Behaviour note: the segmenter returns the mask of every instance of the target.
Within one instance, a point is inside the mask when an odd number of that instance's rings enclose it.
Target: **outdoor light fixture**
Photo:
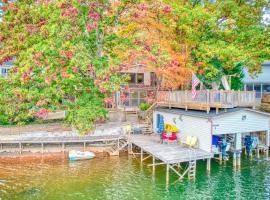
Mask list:
[[[246,115],[242,115],[242,121],[245,121],[247,117]]]

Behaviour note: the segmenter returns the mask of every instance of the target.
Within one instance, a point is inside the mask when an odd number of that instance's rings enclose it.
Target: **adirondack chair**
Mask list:
[[[198,138],[195,136],[187,136],[185,140],[181,141],[180,140],[181,145],[189,147],[194,148],[198,147]]]

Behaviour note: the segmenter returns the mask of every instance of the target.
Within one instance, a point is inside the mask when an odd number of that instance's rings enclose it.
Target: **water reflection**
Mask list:
[[[270,162],[262,159],[258,160],[252,160],[242,159],[241,171],[233,172],[232,162],[227,162],[226,166],[220,166],[217,162],[212,162],[211,171],[210,175],[206,175],[206,162],[199,162],[197,166],[197,176],[195,182],[190,182],[186,180],[171,185],[168,190],[165,190],[165,166],[156,166],[155,175],[153,178],[152,167],[146,167],[151,161],[145,162],[142,167],[137,159],[129,159],[125,157],[97,158],[92,160],[75,162],[70,162],[64,157],[57,159],[44,159],[25,160],[21,159],[11,163],[6,161],[0,162],[0,199],[24,200],[41,199],[73,200],[82,199],[120,199],[145,199],[149,200],[153,199],[158,200],[168,199],[172,200],[177,199],[233,199],[237,198],[242,199],[268,199],[270,195]],[[177,176],[171,174],[170,181],[172,183],[177,180]]]

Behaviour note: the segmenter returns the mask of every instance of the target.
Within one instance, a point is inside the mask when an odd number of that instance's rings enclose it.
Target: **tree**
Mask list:
[[[16,62],[9,79],[1,80],[2,88],[0,98],[1,106],[0,111],[1,115],[0,119],[5,119],[5,123],[15,124],[20,123],[27,123],[54,110],[67,110],[69,114],[66,120],[84,133],[92,128],[96,120],[103,119],[107,116],[104,107],[104,102],[108,96],[119,89],[125,82],[126,77],[121,77],[118,73],[121,69],[118,55],[114,53],[115,49],[122,49],[128,45],[128,40],[120,37],[116,34],[115,27],[120,26],[119,17],[130,2],[126,1],[117,2],[109,1],[74,0],[72,1],[62,0],[55,2],[44,0],[28,0],[11,3],[6,2],[4,6],[4,16],[3,21],[0,25],[1,30],[0,38],[0,61],[2,63],[16,57]]]
[[[179,41],[188,45],[188,51],[191,57],[189,65],[197,74],[203,76],[207,82],[219,82],[221,73],[226,76],[226,71],[234,71],[235,66],[247,67],[249,72],[255,74],[260,72],[261,64],[265,59],[269,59],[270,47],[269,33],[270,29],[262,24],[262,11],[264,7],[269,7],[269,2],[265,0],[253,1],[218,0],[214,1],[178,1],[169,1],[174,11],[174,15],[178,18],[176,27]],[[213,65],[213,59],[219,60],[222,71]]]
[[[119,35],[133,39],[133,47],[126,52],[126,62],[128,65],[137,64],[143,64],[147,67],[149,71],[153,71],[157,77],[157,89],[178,89],[181,85],[185,85],[189,83],[191,79],[191,72],[187,65],[189,56],[186,50],[186,45],[177,41],[176,23],[176,19],[172,12],[171,6],[160,0],[156,1],[148,0],[144,0],[130,8],[128,11],[123,17],[123,23],[125,24],[119,32]]]

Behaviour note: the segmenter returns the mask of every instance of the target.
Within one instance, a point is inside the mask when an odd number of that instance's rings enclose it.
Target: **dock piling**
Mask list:
[[[141,147],[141,165],[143,161],[143,149]]]
[[[166,166],[166,188],[168,188],[169,184],[169,169],[170,167],[168,163]]]
[[[153,161],[153,165],[152,167],[153,173],[153,177],[155,174],[155,156],[152,157]]]
[[[207,161],[207,172],[210,172],[211,170],[211,158],[208,158]]]

